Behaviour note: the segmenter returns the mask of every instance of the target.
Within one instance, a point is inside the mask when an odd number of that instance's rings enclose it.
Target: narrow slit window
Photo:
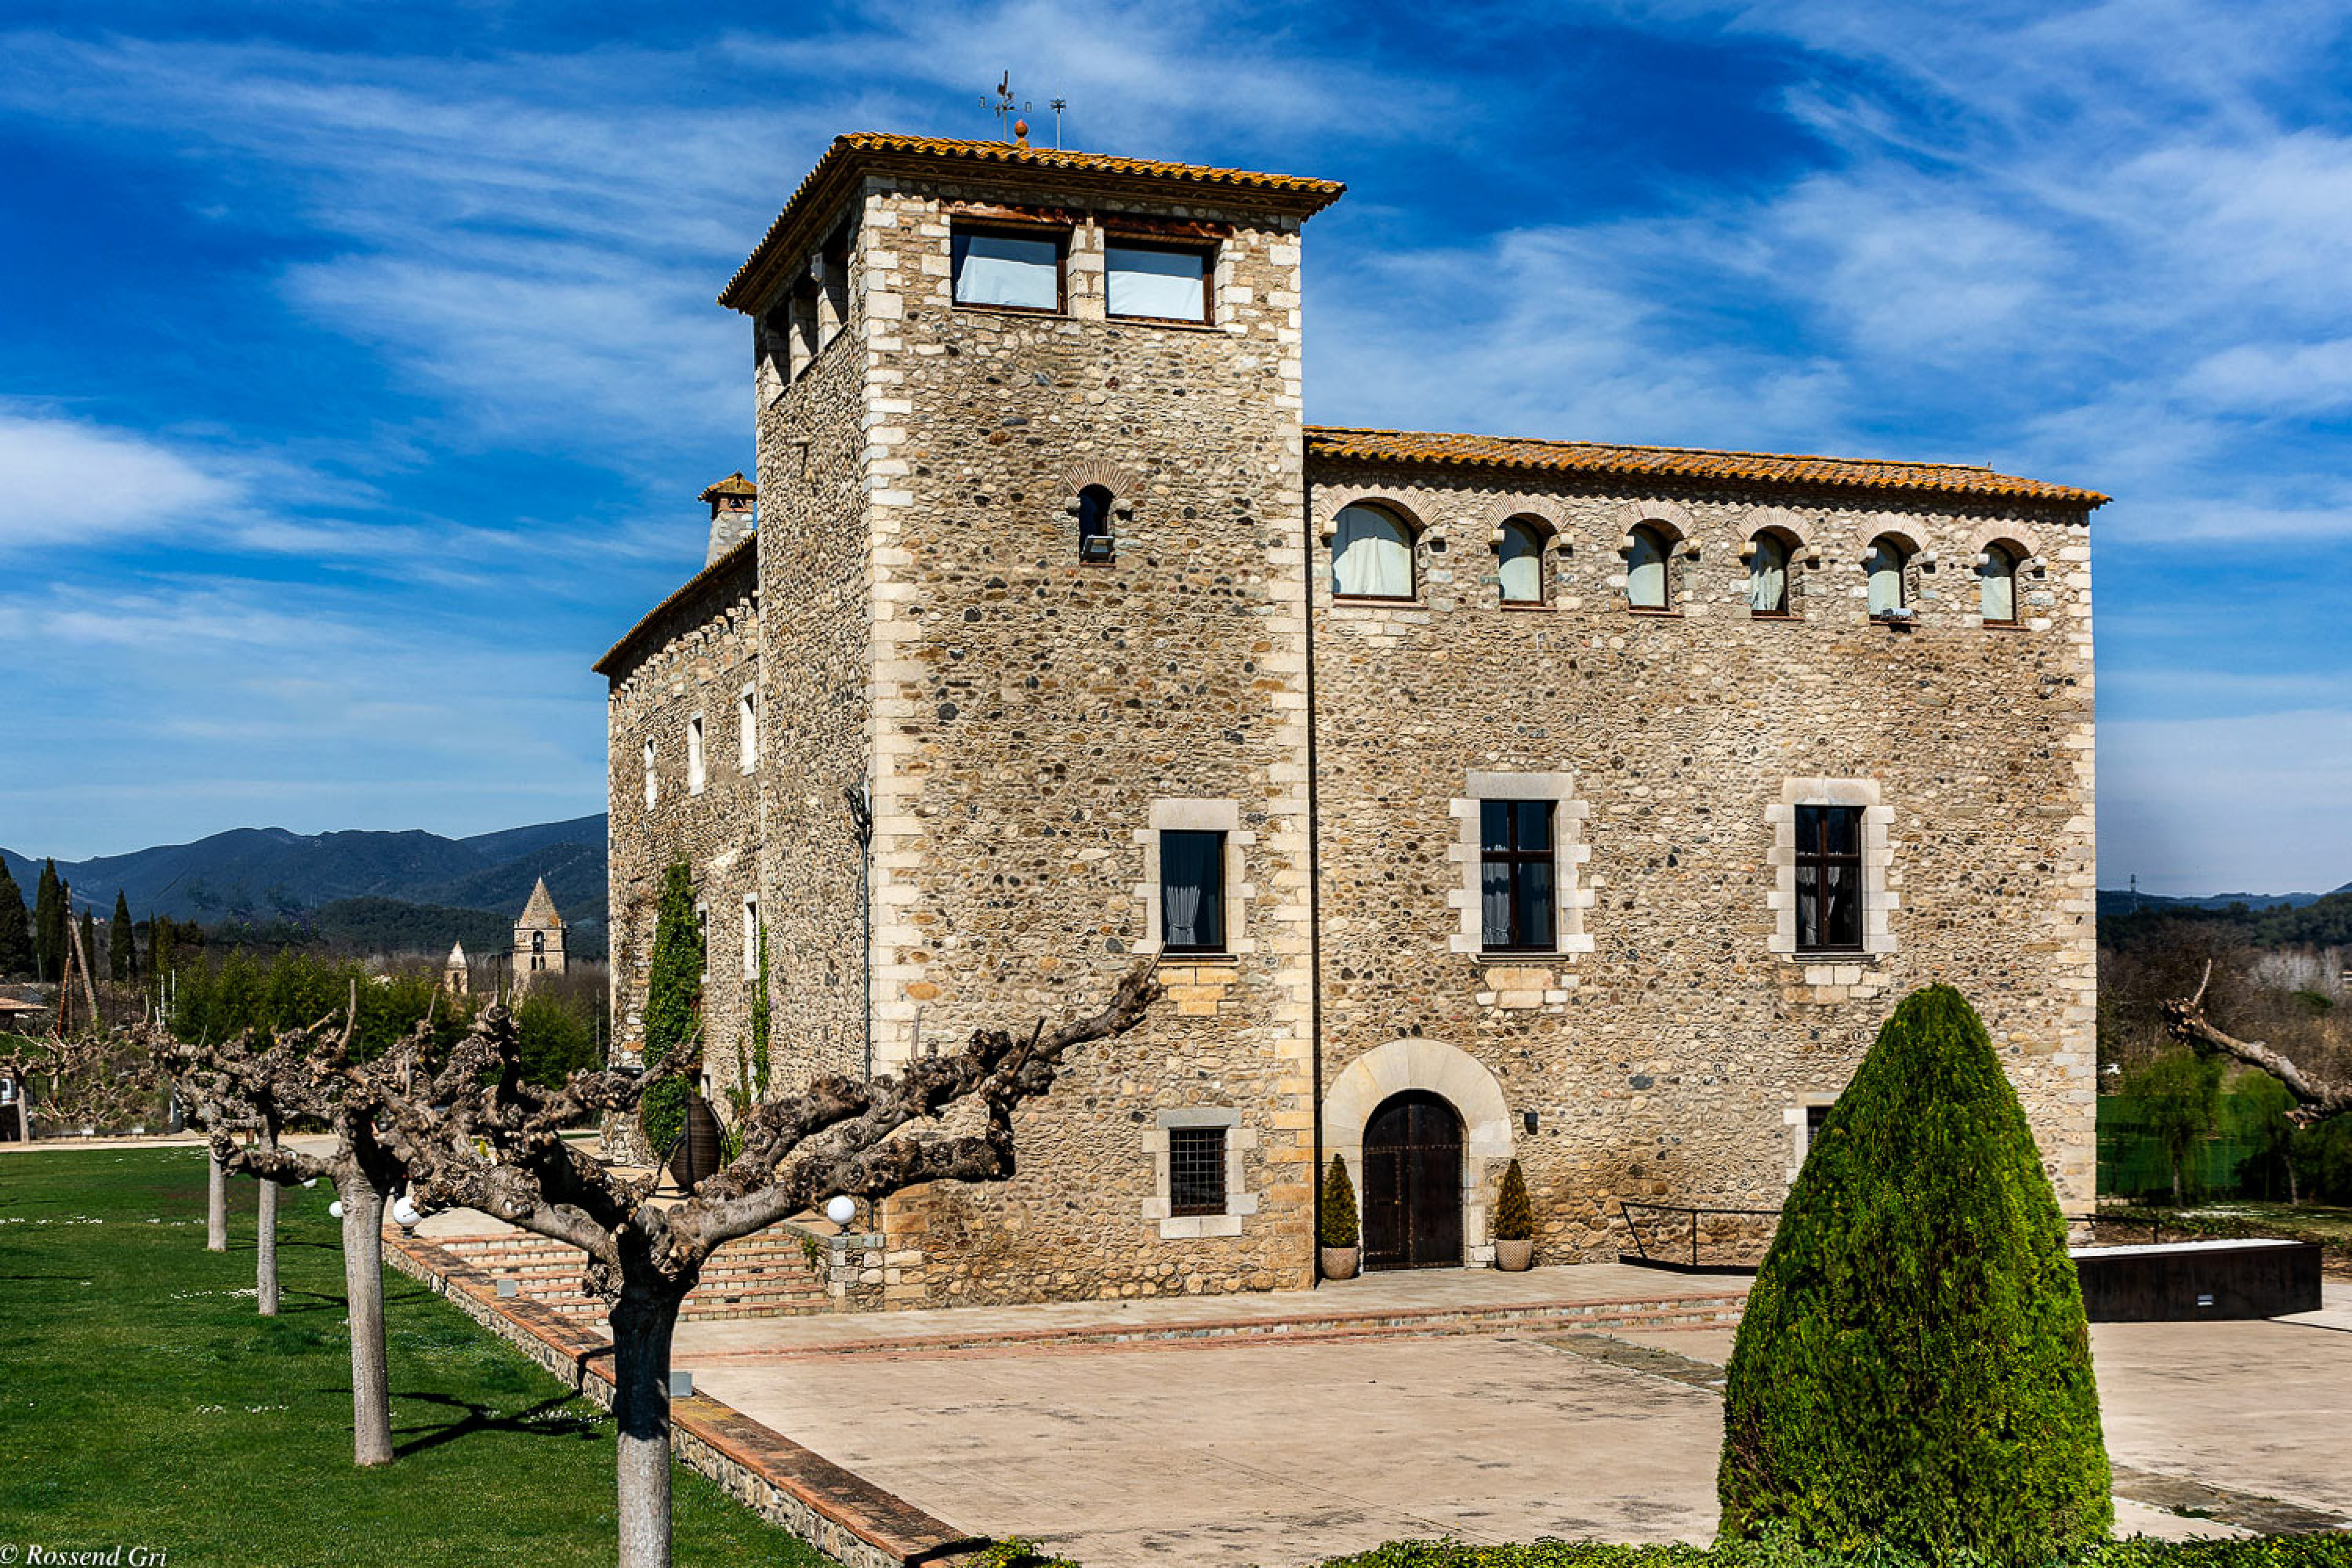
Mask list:
[[[1077,500],[1079,560],[1092,563],[1107,563],[1114,560],[1115,540],[1112,531],[1115,498],[1106,487],[1097,485],[1083,488]]]
[[[1630,608],[1664,611],[1670,607],[1668,572],[1668,545],[1664,536],[1656,529],[1644,525],[1634,528],[1628,557],[1627,594]]]
[[[739,766],[740,773],[751,773],[757,765],[759,751],[756,692],[748,688],[739,695]]]
[[[1750,562],[1748,600],[1752,615],[1766,616],[1786,616],[1790,610],[1789,586],[1790,554],[1788,545],[1776,535],[1763,534],[1755,539]]]
[[[2004,546],[1997,543],[1987,547],[1984,563],[1979,569],[1980,586],[1980,610],[1984,624],[1990,626],[2013,626],[2017,623],[2016,589],[2017,556]]]
[[[952,237],[954,301],[961,305],[978,305],[1051,311],[1061,309],[1061,280],[1064,242],[1058,235],[958,230]]]
[[[1909,615],[1906,582],[1907,555],[1902,546],[1891,538],[1883,537],[1874,542],[1864,560],[1867,581],[1867,608],[1871,616],[1902,618]]]
[[[1170,1129],[1170,1213],[1174,1215],[1222,1215],[1227,1211],[1226,1129],[1223,1127]]]
[[[1528,523],[1515,521],[1503,524],[1501,541],[1497,547],[1500,601],[1511,605],[1537,605],[1544,602],[1542,559],[1544,540],[1539,532]]]
[[[656,805],[658,795],[658,781],[656,768],[656,746],[654,741],[647,739],[642,747],[645,800],[646,807],[650,810]]]
[[[698,713],[689,719],[687,734],[688,747],[688,784],[690,794],[700,794],[705,787],[706,776],[703,717]]]
[[[1160,833],[1160,880],[1163,949],[1171,952],[1223,952],[1225,946],[1224,914],[1224,835],[1222,831],[1165,830]]]
[[[1549,952],[1556,948],[1554,802],[1548,800],[1481,800],[1482,941],[1486,950],[1498,952]]]
[[[1795,808],[1795,881],[1797,944],[1800,953],[1844,953],[1863,951],[1863,889],[1862,809],[1858,806],[1800,805]]]
[[[1211,275],[1211,257],[1201,249],[1145,246],[1112,240],[1106,244],[1107,310],[1110,316],[1204,322],[1209,317],[1208,293]]]
[[[756,896],[746,896],[742,905],[742,973],[747,978],[756,977],[759,926],[759,909]]]

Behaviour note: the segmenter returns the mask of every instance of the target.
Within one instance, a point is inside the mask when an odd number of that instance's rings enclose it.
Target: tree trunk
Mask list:
[[[207,1250],[225,1253],[227,1249],[226,1195],[226,1173],[221,1160],[208,1151],[207,1235]]]
[[[2179,1155],[2174,1154],[2170,1160],[2173,1206],[2177,1209],[2182,1206],[2182,1164]]]
[[[669,1568],[671,1558],[671,1500],[669,1383],[672,1339],[681,1296],[667,1293],[638,1299],[626,1289],[610,1317],[615,1353],[616,1414],[619,1434],[617,1462],[618,1568]]]
[[[383,1195],[361,1176],[338,1184],[343,1209],[341,1220],[352,1359],[355,1465],[364,1468],[390,1463],[394,1457],[389,1424],[388,1383],[383,1318],[382,1238]]]
[[[265,1179],[258,1182],[257,1235],[257,1293],[259,1316],[278,1316],[279,1301],[277,1224],[279,1190],[278,1182]],[[273,1152],[278,1143],[275,1130],[265,1126],[259,1135],[260,1146]]]

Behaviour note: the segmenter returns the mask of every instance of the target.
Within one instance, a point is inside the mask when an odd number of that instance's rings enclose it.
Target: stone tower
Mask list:
[[[469,963],[461,943],[455,942],[445,963],[444,988],[453,995],[467,995],[470,990]]]
[[[543,974],[563,973],[566,967],[565,925],[541,877],[516,924],[511,965],[518,992],[524,990]]]

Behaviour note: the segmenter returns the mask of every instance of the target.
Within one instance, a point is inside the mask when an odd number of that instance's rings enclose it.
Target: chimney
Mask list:
[[[708,487],[698,498],[710,506],[710,525],[706,566],[717,562],[754,531],[756,487],[739,470]]]

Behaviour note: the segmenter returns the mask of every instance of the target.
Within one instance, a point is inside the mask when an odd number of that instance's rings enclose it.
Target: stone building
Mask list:
[[[1139,1032],[1084,1052],[1020,1127],[1021,1173],[997,1187],[935,1186],[887,1205],[884,1300],[902,1305],[1299,1287],[1312,1279],[1314,1173],[1336,1151],[1356,1174],[1372,1267],[1481,1263],[1500,1173],[1517,1156],[1535,1194],[1540,1261],[1614,1256],[1629,1202],[1775,1207],[1809,1135],[1897,997],[1933,979],[1961,984],[1984,1014],[2070,1208],[2092,1198],[2095,961],[2089,515],[2104,496],[1970,467],[1323,427],[1303,424],[1301,232],[1338,184],[1019,146],[862,134],[835,141],[720,297],[751,325],[757,500],[714,484],[707,563],[598,662],[609,682],[614,1017],[623,1050],[638,1031],[662,868],[687,860],[706,913],[708,1071],[723,1084],[746,1023],[758,931],[769,932],[777,1088],[822,1071],[882,1071],[971,1031],[1092,1005],[1138,955],[1157,955],[1171,999]]]
[[[455,942],[445,962],[443,975],[443,988],[452,995],[462,996],[470,994],[470,963],[463,949],[462,942]]]
[[[543,878],[537,879],[533,891],[515,925],[510,963],[516,992],[528,990],[536,979],[547,974],[562,973],[566,968],[566,927],[554,904]]]

